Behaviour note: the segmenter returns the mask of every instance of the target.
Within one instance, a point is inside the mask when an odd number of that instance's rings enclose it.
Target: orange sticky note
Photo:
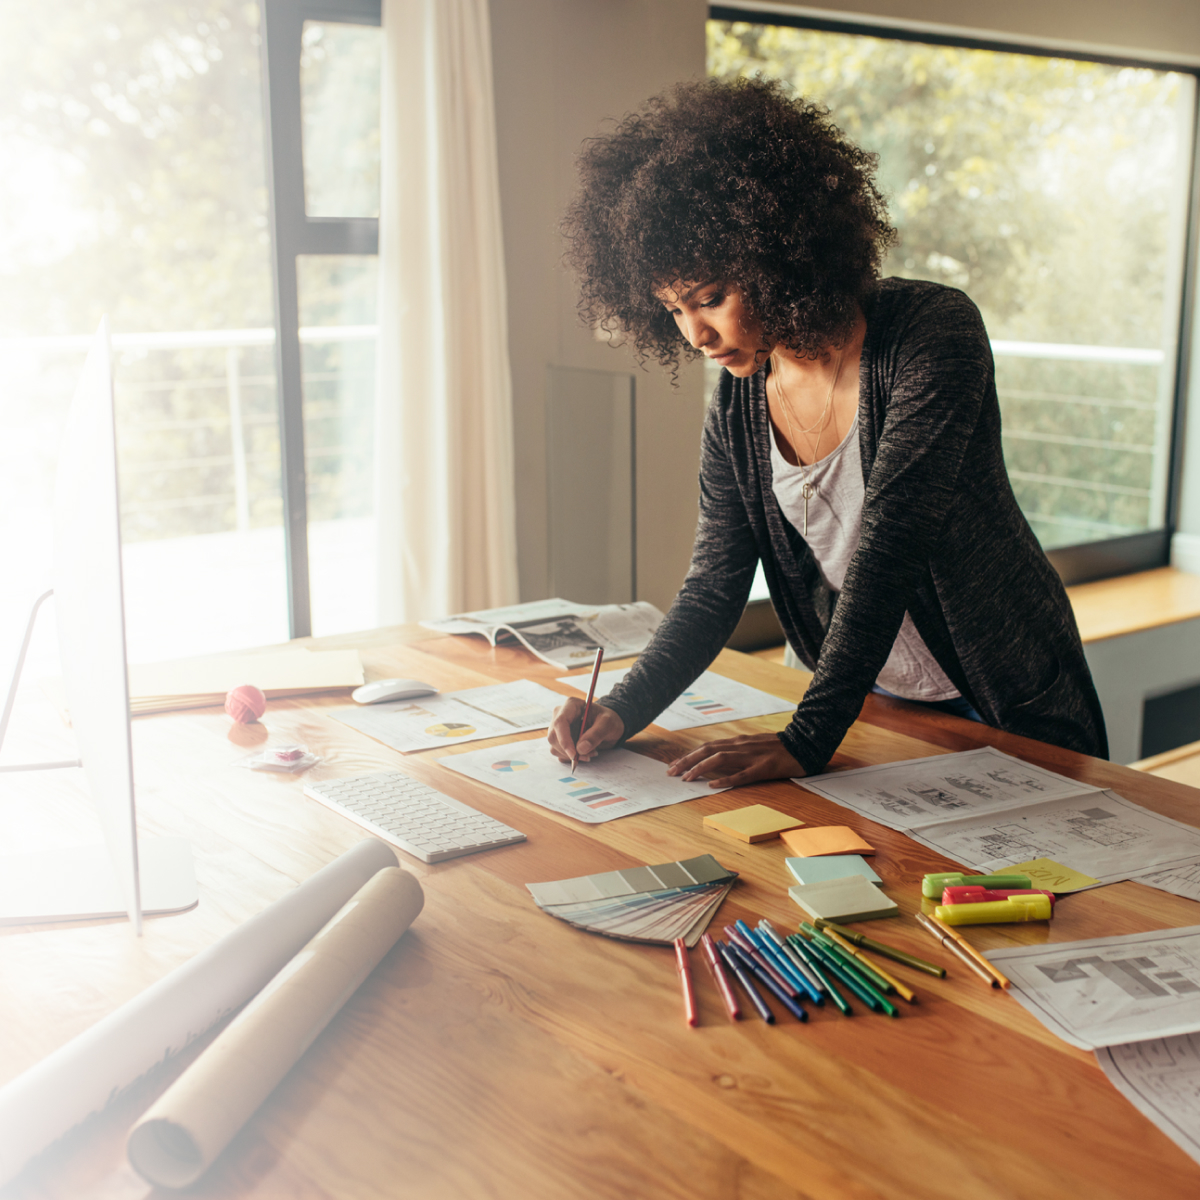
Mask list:
[[[782,839],[794,855],[804,857],[844,854],[873,854],[875,850],[848,827],[842,826],[830,826],[791,830],[781,834]]]

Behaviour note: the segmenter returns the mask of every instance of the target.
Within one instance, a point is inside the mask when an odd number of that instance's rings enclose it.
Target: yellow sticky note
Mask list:
[[[831,826],[792,830],[782,834],[783,840],[794,855],[802,857],[843,854],[872,854],[875,850],[847,826]]]
[[[734,810],[708,815],[703,818],[703,825],[712,830],[729,835],[743,841],[753,843],[775,838],[783,831],[796,829],[805,822],[765,805],[757,804]]]
[[[1053,860],[1043,857],[1031,861],[1001,868],[1003,874],[1024,874],[1029,876],[1032,887],[1059,893],[1068,893],[1097,885],[1100,881]]]

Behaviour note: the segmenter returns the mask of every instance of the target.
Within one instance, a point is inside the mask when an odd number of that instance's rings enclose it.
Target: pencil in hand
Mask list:
[[[602,646],[597,649],[587,696],[578,734],[575,740],[575,746],[571,760],[571,769],[572,775],[577,768],[578,756],[578,741],[583,735],[587,727],[597,681],[604,654]]]

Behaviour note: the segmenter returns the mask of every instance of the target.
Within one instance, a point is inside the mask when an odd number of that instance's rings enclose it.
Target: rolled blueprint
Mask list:
[[[261,990],[374,874],[397,863],[393,851],[376,839],[365,839],[258,914],[0,1089],[0,1186],[13,1176],[35,1155],[167,1057],[179,1051]]]
[[[188,1186],[200,1177],[412,923],[423,906],[423,893],[416,878],[397,867],[379,871],[333,918],[204,1051],[133,1128],[127,1145],[130,1162],[149,1183],[176,1188]]]

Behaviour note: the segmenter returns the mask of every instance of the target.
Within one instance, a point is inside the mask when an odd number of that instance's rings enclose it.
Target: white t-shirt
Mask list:
[[[771,452],[773,492],[785,517],[803,535],[805,528],[805,502],[801,491],[806,480],[818,489],[807,502],[807,541],[825,585],[836,594],[840,593],[848,566],[859,545],[864,491],[857,415],[844,440],[829,455],[808,467],[792,466],[785,460],[772,436]],[[906,611],[893,648],[877,679],[877,685],[903,698],[924,701],[941,701],[961,695],[938,665]]]

